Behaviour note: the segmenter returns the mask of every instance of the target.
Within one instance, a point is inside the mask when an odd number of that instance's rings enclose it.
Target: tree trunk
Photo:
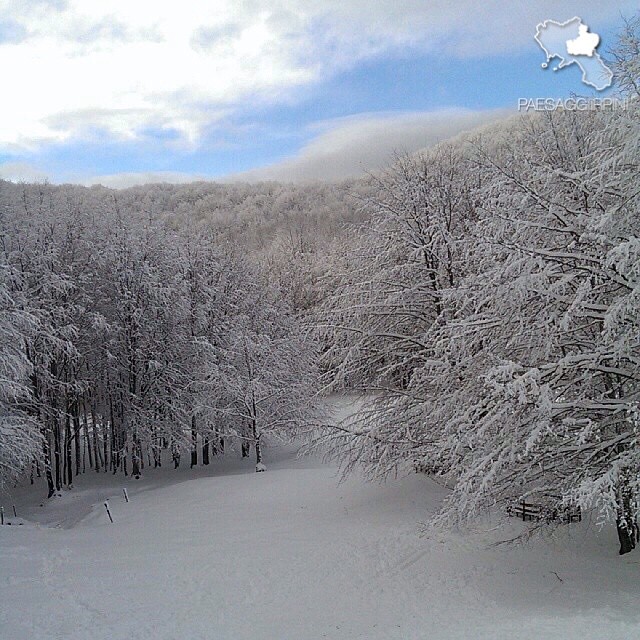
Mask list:
[[[260,435],[261,435],[258,431],[256,419],[254,418],[252,421],[252,433],[253,437],[256,456],[256,470],[264,470],[264,468],[261,468],[262,464],[262,453]]]
[[[154,468],[162,467],[161,466],[162,443],[162,439],[155,435],[154,435],[152,439],[152,449],[154,464]]]
[[[619,554],[622,555],[631,552],[636,546],[636,544],[639,540],[639,531],[637,521],[631,507],[631,494],[627,491],[623,490],[621,497],[616,524],[620,547]]]
[[[44,462],[45,474],[47,482],[48,488],[48,493],[47,498],[54,496],[55,488],[51,468],[50,445],[50,434],[46,432],[44,439],[43,448]]]
[[[91,412],[94,449],[94,455],[96,462],[96,472],[100,471],[100,466],[104,467],[105,473],[107,470],[108,462],[108,436],[107,429],[103,419],[101,426],[102,447],[99,446],[98,441],[98,423],[96,418],[97,412],[95,402],[92,402]]]
[[[198,465],[197,439],[196,420],[195,415],[192,415],[191,426],[191,468]]]
[[[54,426],[53,430],[54,450],[55,478],[55,487],[58,492],[62,486],[61,469],[61,461],[60,430],[60,426],[58,417],[54,415]]]
[[[83,411],[84,433],[84,437],[86,444],[86,448],[88,455],[89,465],[92,470],[94,467],[94,460],[92,444],[89,430],[88,415],[87,410],[86,399],[83,403]],[[83,472],[85,471],[83,462]],[[97,467],[97,460],[96,463]]]
[[[210,444],[209,440],[207,436],[203,436],[202,453],[202,461],[203,465],[209,465],[210,461],[209,454],[210,448]]]
[[[180,464],[180,450],[178,446],[172,441],[170,447],[171,445],[172,460],[173,458],[174,465],[174,469],[178,468]]]
[[[132,475],[134,478],[139,479],[141,472],[141,464],[142,460],[141,455],[141,449],[137,432],[134,432],[132,442]]]
[[[111,438],[111,453],[110,464],[112,473],[115,474],[119,465],[119,450],[120,444],[117,438],[117,433],[115,423],[115,415],[113,403],[113,397],[110,393],[109,403],[110,401],[110,416]]]
[[[78,401],[75,401],[73,415],[74,440],[75,454],[75,474],[77,477],[80,473],[81,467],[81,436],[79,406]]]
[[[72,471],[71,464],[71,429],[70,418],[68,412],[68,404],[67,407],[67,412],[64,423],[64,437],[62,445],[63,449],[63,484],[69,487],[71,484]]]

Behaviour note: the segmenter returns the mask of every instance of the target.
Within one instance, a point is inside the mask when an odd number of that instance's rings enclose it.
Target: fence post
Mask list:
[[[104,504],[105,508],[111,523],[113,523],[113,519],[109,508],[108,501],[105,501]]]
[[[18,518],[17,517],[17,514],[15,505],[12,505],[13,509],[14,517]]]
[[[526,504],[524,500],[522,502],[522,517],[523,523],[526,519],[526,508],[525,510]]]
[[[129,503],[129,499],[128,494],[126,488],[123,488],[123,494],[126,502]]]
[[[4,507],[2,506],[0,506],[0,525],[4,525]]]

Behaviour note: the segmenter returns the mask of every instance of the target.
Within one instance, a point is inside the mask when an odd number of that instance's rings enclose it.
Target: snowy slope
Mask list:
[[[189,479],[189,470],[148,472],[140,485],[129,480],[130,504],[121,497],[122,478],[100,475],[58,499],[60,505],[30,506],[24,495],[22,509],[48,524],[0,527],[0,637],[13,640],[70,639],[271,640],[361,639],[365,640],[537,638],[640,639],[640,555],[617,556],[612,531],[599,532],[585,523],[567,528],[555,540],[538,540],[527,546],[489,546],[519,529],[515,520],[512,532],[420,535],[418,523],[436,509],[445,491],[423,476],[396,479],[383,486],[367,484],[355,477],[339,485],[335,470],[314,460],[297,460],[290,451],[282,450],[263,475],[254,473],[251,461],[229,460]],[[73,515],[59,527],[52,526],[56,509]],[[101,499],[109,495],[115,524],[109,524]]]

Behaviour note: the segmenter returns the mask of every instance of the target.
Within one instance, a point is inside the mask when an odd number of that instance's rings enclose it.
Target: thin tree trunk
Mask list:
[[[62,469],[61,450],[61,430],[60,419],[58,415],[58,405],[56,393],[54,389],[49,389],[50,405],[52,412],[51,418],[52,424],[55,472],[55,487],[58,492],[62,487],[62,480],[61,473]],[[57,374],[57,364],[54,360],[50,366],[51,377],[56,380]]]
[[[101,466],[107,471],[107,453],[108,439],[106,431],[106,427],[104,423],[101,424],[101,433],[103,448],[99,447],[98,442],[98,422],[96,418],[97,413],[95,400],[92,400],[91,407],[92,430],[93,436],[94,455],[96,463],[96,472],[99,472]]]
[[[68,412],[68,408],[65,420],[65,446],[64,451],[65,459],[64,464],[66,471],[65,484],[70,488],[72,484],[73,475],[72,458],[71,454],[73,437],[71,417]]]
[[[161,467],[161,462],[162,450],[163,442],[161,437],[154,435],[152,439],[152,447],[154,463],[154,468]]]
[[[197,425],[196,420],[196,416],[192,414],[191,425],[191,468],[198,465],[197,440],[197,431],[196,429]]]
[[[77,477],[80,473],[81,463],[81,431],[80,427],[79,404],[77,400],[74,403],[73,418],[74,438],[73,436],[75,451],[75,474]]]
[[[132,445],[132,476],[137,479],[141,476],[141,458],[140,453],[141,449],[139,443],[137,432],[134,432],[133,436]]]
[[[253,437],[256,456],[256,470],[265,470],[260,468],[262,464],[262,452],[260,439],[260,435],[258,431],[256,419],[254,417],[252,420],[252,433]]]
[[[54,416],[53,420],[54,424],[53,432],[54,448],[55,482],[55,487],[58,492],[62,486],[61,470],[61,455],[60,432],[60,426],[58,417]]]
[[[88,417],[86,401],[84,399],[83,404],[84,430],[87,453],[88,453],[89,465],[92,470],[94,467],[94,451],[92,448],[92,443],[89,431]],[[97,466],[97,459],[96,464]],[[83,469],[84,472],[84,466]]]
[[[111,392],[109,396],[110,410],[110,417],[111,439],[111,450],[110,465],[112,473],[115,474],[117,470],[118,463],[119,461],[117,460],[119,443],[117,441],[117,437],[115,423],[115,419],[113,401],[113,397]]]
[[[87,452],[88,440],[86,434],[81,436],[81,443],[82,451],[81,455],[82,459],[82,474],[86,473]],[[90,464],[90,468],[92,468],[91,466]]]
[[[257,410],[255,398],[252,394],[252,419],[251,424],[256,456],[256,472],[264,471],[265,468],[262,462],[261,435],[258,429],[257,420]]]
[[[53,496],[55,492],[55,488],[51,468],[50,443],[50,433],[45,433],[44,441],[43,446],[43,450],[45,474],[47,482],[48,488],[48,492],[47,499]]]
[[[64,428],[62,431],[61,439],[62,461],[62,484],[66,486],[67,484],[67,460],[68,462],[67,453],[68,431],[68,419],[69,418],[65,417],[64,422]]]
[[[174,465],[174,469],[178,468],[180,464],[180,451],[178,447],[174,445],[172,445],[172,454]]]
[[[202,461],[203,465],[209,465],[210,461],[209,455],[210,449],[210,442],[207,436],[203,435],[202,454]]]

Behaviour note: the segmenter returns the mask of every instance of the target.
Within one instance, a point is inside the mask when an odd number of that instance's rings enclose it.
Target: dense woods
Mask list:
[[[393,166],[362,181],[339,185],[154,185],[126,190],[0,183],[0,469],[5,479],[44,474],[50,496],[86,469],[138,475],[146,465],[160,466],[167,451],[176,467],[187,452],[194,466],[229,448],[255,452],[257,469],[264,470],[262,447],[265,437],[294,437],[318,422],[317,397],[328,390],[359,390],[367,397],[365,409],[352,422],[315,428],[309,447],[339,458],[347,471],[360,466],[372,478],[399,470],[428,472],[451,489],[438,521],[454,525],[525,499],[543,505],[547,514],[593,509],[600,521],[616,522],[621,554],[631,551],[639,541],[640,429],[640,135],[637,23],[630,22],[622,35],[615,62],[626,107],[524,114],[416,155],[399,157]]]
[[[122,192],[66,186],[0,184],[2,368],[0,400],[2,423],[1,464],[5,479],[26,472],[46,476],[49,495],[73,482],[73,476],[89,468],[138,476],[145,465],[159,466],[166,450],[177,467],[184,452],[190,452],[190,464],[209,463],[210,456],[236,444],[246,456],[252,447],[262,468],[262,436],[291,435],[314,414],[316,352],[298,316],[314,293],[308,265],[329,246],[337,224],[355,214],[345,205],[332,218],[324,212],[335,203],[338,187],[319,187],[309,193],[271,185],[256,187],[222,187],[214,185],[158,186]],[[279,269],[273,268],[275,244],[288,246],[277,250]],[[309,215],[308,201],[313,200],[317,216]]]

